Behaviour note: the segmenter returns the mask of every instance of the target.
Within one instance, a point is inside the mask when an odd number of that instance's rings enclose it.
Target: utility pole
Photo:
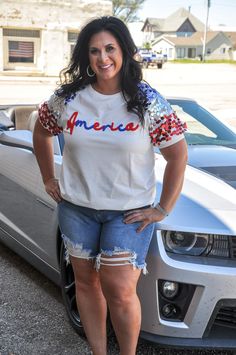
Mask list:
[[[209,9],[211,5],[211,0],[207,0],[207,12],[205,26],[204,35],[203,44],[202,59],[203,63],[205,60],[206,44],[207,36],[208,19],[209,15]]]

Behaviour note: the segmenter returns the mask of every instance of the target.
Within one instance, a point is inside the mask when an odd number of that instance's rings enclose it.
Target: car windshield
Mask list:
[[[172,107],[175,111],[178,117],[183,121],[187,123],[187,131],[185,134],[186,140],[189,145],[221,145],[236,148],[236,134],[209,112],[195,102],[186,100],[171,99],[167,101],[169,101]]]

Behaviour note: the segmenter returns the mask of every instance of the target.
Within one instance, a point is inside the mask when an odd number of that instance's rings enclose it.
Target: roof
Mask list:
[[[150,25],[152,26],[154,30],[161,30],[164,24],[165,19],[159,18],[152,18],[148,17],[145,21],[143,26],[141,30],[142,32],[148,23]]]
[[[170,31],[177,31],[182,24],[188,19],[191,23],[197,32],[198,31],[204,31],[204,29],[205,25],[197,18],[190,12],[184,8],[181,8],[169,16],[165,19],[165,23],[163,29],[165,32]]]
[[[222,32],[231,40],[233,48],[236,49],[236,32],[231,32],[225,31],[227,32]]]
[[[189,20],[196,31],[204,31],[204,24],[197,18],[187,10],[184,8],[179,8],[179,9],[166,18],[165,19],[157,18],[147,18],[142,29],[142,32],[148,23],[149,24],[152,25],[154,30],[158,30],[162,32],[176,32],[186,20]]]
[[[175,45],[182,46],[203,46],[204,32],[195,32],[192,36],[186,37],[180,37],[166,36],[166,35],[159,37],[158,38],[153,44],[159,43],[158,42],[162,39],[164,39],[171,43]],[[208,30],[207,35],[206,43],[208,43],[220,34],[224,34],[223,32],[217,31],[209,31]]]

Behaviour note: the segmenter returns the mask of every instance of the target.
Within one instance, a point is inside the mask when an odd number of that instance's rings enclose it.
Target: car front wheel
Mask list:
[[[73,270],[71,264],[67,264],[65,257],[65,249],[63,241],[61,244],[60,259],[61,284],[61,288],[63,301],[66,309],[67,314],[71,323],[73,327],[79,335],[85,335],[84,331],[76,303],[75,286],[74,275]]]

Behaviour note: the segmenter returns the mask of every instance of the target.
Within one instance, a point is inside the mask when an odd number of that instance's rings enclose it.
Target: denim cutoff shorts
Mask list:
[[[149,248],[154,228],[154,224],[150,224],[141,232],[137,233],[140,222],[129,224],[124,224],[124,214],[132,210],[125,211],[109,210],[97,210],[85,207],[77,206],[63,199],[58,205],[58,216],[59,224],[66,250],[66,259],[69,263],[69,256],[85,259],[94,259],[96,269],[99,270],[100,265],[106,265],[117,266],[130,264],[135,268],[142,269],[144,274],[147,272],[145,259]],[[147,208],[151,206],[145,206],[136,209]],[[112,260],[112,264],[108,262]]]

